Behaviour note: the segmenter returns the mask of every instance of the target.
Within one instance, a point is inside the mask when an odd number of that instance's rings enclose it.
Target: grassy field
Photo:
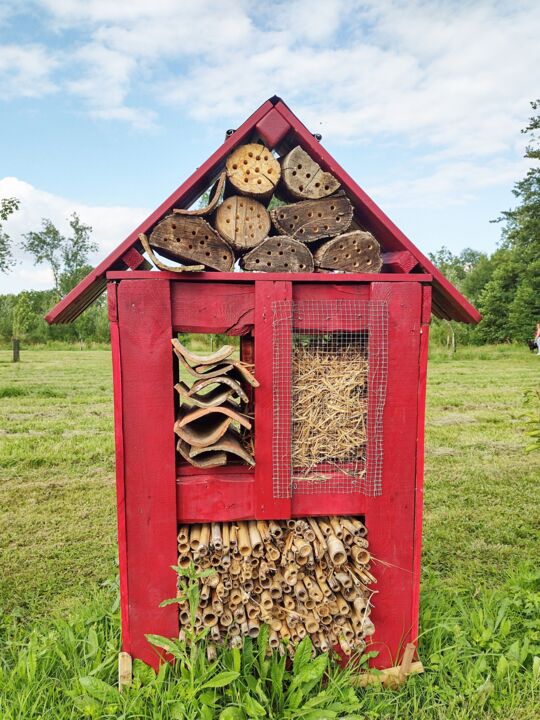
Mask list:
[[[426,461],[426,496],[420,652],[428,671],[397,692],[375,689],[357,691],[349,710],[283,710],[283,716],[255,710],[222,715],[224,720],[245,717],[498,718],[521,720],[538,717],[540,704],[540,627],[540,502],[538,488],[540,457],[524,454],[523,399],[525,390],[539,385],[540,360],[519,347],[462,348],[454,359],[439,351],[432,352],[429,376]],[[175,677],[148,680],[121,700],[100,681],[114,683],[119,634],[117,609],[111,368],[109,352],[24,349],[20,365],[11,365],[8,352],[0,352],[0,526],[1,548],[0,603],[0,715],[1,719],[102,717],[149,718],[191,718],[179,698]],[[237,681],[222,692],[241,705]],[[218,717],[211,704],[199,717]],[[331,682],[347,685],[347,677]]]

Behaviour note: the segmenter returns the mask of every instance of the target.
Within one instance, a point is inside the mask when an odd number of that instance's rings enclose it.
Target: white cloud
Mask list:
[[[28,288],[43,289],[52,287],[52,275],[44,266],[35,267],[31,258],[18,247],[24,233],[40,229],[42,218],[49,218],[63,234],[69,232],[68,218],[73,212],[77,212],[83,222],[93,227],[92,238],[98,243],[98,251],[90,258],[93,265],[101,260],[121,242],[150,212],[144,208],[117,206],[91,206],[79,201],[52,194],[36,188],[24,181],[13,177],[0,178],[0,197],[17,197],[20,201],[20,209],[11,216],[4,226],[16,246],[16,254],[17,264],[11,273],[0,278],[3,292],[14,292]]]
[[[341,143],[388,143],[413,149],[427,168],[425,176],[412,179],[419,187],[429,182],[461,197],[487,185],[483,166],[500,168],[492,181],[504,183],[523,146],[519,132],[529,113],[528,102],[537,96],[540,78],[540,4],[534,0],[457,2],[450,0],[278,0],[265,4],[249,0],[201,0],[195,3],[162,0],[32,0],[41,8],[44,27],[65,40],[61,61],[38,46],[10,46],[3,56],[8,95],[50,92],[56,82],[70,94],[82,99],[91,116],[104,120],[117,120],[145,130],[159,124],[159,111],[171,106],[199,120],[237,123],[270,95],[280,94],[312,130]]]
[[[58,60],[42,46],[36,45],[20,45],[11,44],[0,46],[0,95],[5,101],[17,97],[40,97],[56,90],[55,84],[51,79],[51,74],[58,64]]]

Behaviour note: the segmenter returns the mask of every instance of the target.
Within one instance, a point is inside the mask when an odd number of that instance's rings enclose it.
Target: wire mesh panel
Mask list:
[[[345,300],[279,301],[273,303],[273,376],[274,398],[273,453],[273,497],[286,498],[296,494],[345,493],[361,492],[367,495],[379,495],[382,491],[381,481],[383,456],[382,425],[386,392],[388,311],[386,302]]]

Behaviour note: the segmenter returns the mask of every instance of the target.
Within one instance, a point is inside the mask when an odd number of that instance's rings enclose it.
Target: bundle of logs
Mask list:
[[[149,237],[139,236],[144,248],[158,268],[178,271],[193,270],[231,271],[236,262],[246,271],[287,272],[378,272],[382,265],[380,247],[373,235],[361,228],[353,218],[353,207],[334,176],[325,171],[300,147],[296,147],[279,160],[263,145],[252,143],[237,147],[226,160],[226,166],[210,193],[208,206],[193,210],[176,209],[157,224]],[[155,255],[154,251],[184,265],[168,267]]]
[[[207,468],[223,466],[232,458],[254,466],[253,449],[252,420],[248,413],[250,401],[251,388],[257,387],[258,383],[248,364],[233,358],[234,347],[228,344],[208,355],[193,353],[177,339],[172,339],[174,352],[178,359],[181,376],[182,371],[193,379],[190,386],[181,379],[175,386],[180,400],[180,412],[174,426],[174,431],[178,436],[177,449],[183,459],[195,467]]]
[[[339,644],[346,654],[365,648],[365,638],[373,634],[374,626],[370,619],[372,591],[367,586],[377,581],[370,571],[370,555],[366,538],[367,530],[361,521],[353,517],[328,517],[278,521],[258,521],[186,525],[180,526],[178,537],[179,565],[185,569],[192,563],[199,572],[213,567],[215,572],[199,579],[200,602],[195,619],[195,629],[210,628],[210,638],[216,643],[228,643],[234,647],[242,646],[243,637],[257,637],[262,623],[269,625],[269,641],[272,648],[282,647],[283,639],[291,651],[308,633],[315,647],[324,652]],[[190,623],[189,604],[184,600],[179,605],[181,627]]]

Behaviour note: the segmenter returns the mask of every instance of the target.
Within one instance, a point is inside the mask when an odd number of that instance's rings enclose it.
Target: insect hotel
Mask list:
[[[196,627],[209,627],[210,643],[241,646],[244,636],[256,637],[262,624],[269,625],[270,646],[291,650],[307,634],[320,652],[333,647],[346,655],[367,649],[378,653],[370,662],[381,669],[399,664],[405,647],[417,640],[422,524],[424,416],[430,315],[474,324],[480,315],[375,204],[281,100],[274,96],[226,138],[222,145],[115,250],[48,314],[48,323],[71,323],[107,289],[113,361],[118,529],[123,651],[156,667],[159,659],[146,634],[182,637],[189,618],[187,603],[159,605],[177,594],[176,566],[216,571],[201,578]],[[212,340],[201,349],[199,333]]]

